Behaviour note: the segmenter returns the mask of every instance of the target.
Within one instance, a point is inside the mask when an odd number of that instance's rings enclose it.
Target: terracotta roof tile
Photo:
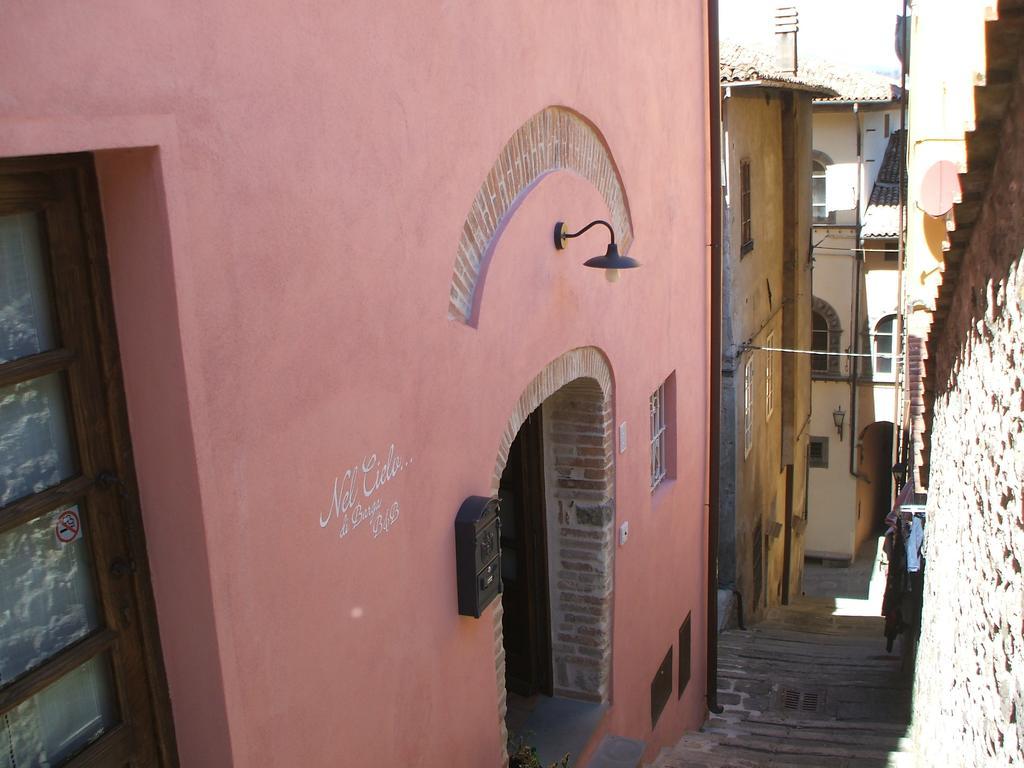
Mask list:
[[[720,45],[720,72],[722,84],[758,81],[779,87],[792,87],[821,91],[822,97],[815,101],[822,103],[851,100],[884,102],[899,99],[899,86],[890,77],[853,69],[833,62],[801,56],[796,75],[780,71],[776,66],[774,53],[767,48],[751,44],[723,40]]]
[[[775,66],[774,54],[765,49],[755,46],[726,41],[720,43],[720,80],[723,85],[757,82],[769,87],[785,88],[814,91],[824,96],[830,96],[837,93],[824,82],[801,70],[795,75],[780,70]]]
[[[862,238],[894,238],[898,236],[899,222],[899,188],[898,184],[900,165],[900,159],[904,143],[902,139],[903,131],[898,130],[891,133],[865,212],[861,234]],[[906,190],[906,176],[905,171],[902,180],[904,191]]]

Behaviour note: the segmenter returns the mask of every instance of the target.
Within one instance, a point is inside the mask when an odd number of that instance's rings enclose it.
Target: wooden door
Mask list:
[[[539,407],[525,422],[511,447],[499,490],[502,526],[503,634],[506,664],[506,682],[509,690],[520,695],[551,694],[550,630],[543,476],[543,452],[541,414]]]
[[[0,161],[0,768],[32,766],[165,766],[176,765],[166,689],[162,672],[124,403],[95,179],[90,155]]]

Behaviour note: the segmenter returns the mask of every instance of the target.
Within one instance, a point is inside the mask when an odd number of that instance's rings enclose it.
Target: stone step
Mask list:
[[[789,758],[807,756],[815,756],[821,758],[862,758],[885,759],[890,752],[876,743],[844,743],[833,740],[827,733],[821,732],[815,737],[799,739],[745,732],[726,735],[715,733],[706,733],[684,737],[684,742],[689,745],[705,744],[744,749],[770,755],[784,755]]]
[[[710,724],[705,726],[704,732],[727,738],[743,733],[755,737],[785,740],[792,743],[817,742],[827,739],[829,743],[846,747],[881,748],[888,750],[899,749],[902,745],[902,737],[896,734],[866,730],[830,730],[826,728],[806,728],[769,724],[758,724],[749,722],[744,725],[741,732],[735,725],[723,726]]]
[[[911,688],[897,656],[885,654],[880,617],[832,616],[834,604],[831,600],[807,601],[770,612],[768,619],[748,630],[732,630],[721,633],[719,651],[719,700],[725,711],[709,717],[701,731],[687,734],[670,750],[662,750],[650,768],[915,768],[912,742],[907,736]],[[819,693],[817,713],[807,713],[781,709],[780,688]]]
[[[869,728],[875,731],[902,734],[907,732],[909,725],[890,722],[858,721],[849,721],[829,719],[803,719],[796,717],[783,716],[778,713],[752,713],[746,718],[753,723],[768,724],[787,725],[793,727],[812,728],[821,727],[832,731],[841,730],[861,730]]]

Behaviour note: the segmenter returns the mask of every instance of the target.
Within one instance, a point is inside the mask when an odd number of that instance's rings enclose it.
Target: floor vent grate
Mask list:
[[[782,687],[777,690],[776,707],[784,711],[806,714],[813,714],[822,712],[825,697],[821,691],[807,690],[786,687]]]

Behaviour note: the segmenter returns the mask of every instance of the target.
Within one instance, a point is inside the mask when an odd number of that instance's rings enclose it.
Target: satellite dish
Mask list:
[[[931,165],[924,175],[920,185],[918,206],[928,215],[934,217],[945,216],[955,204],[961,202],[961,190],[957,166],[949,160],[942,160]]]

